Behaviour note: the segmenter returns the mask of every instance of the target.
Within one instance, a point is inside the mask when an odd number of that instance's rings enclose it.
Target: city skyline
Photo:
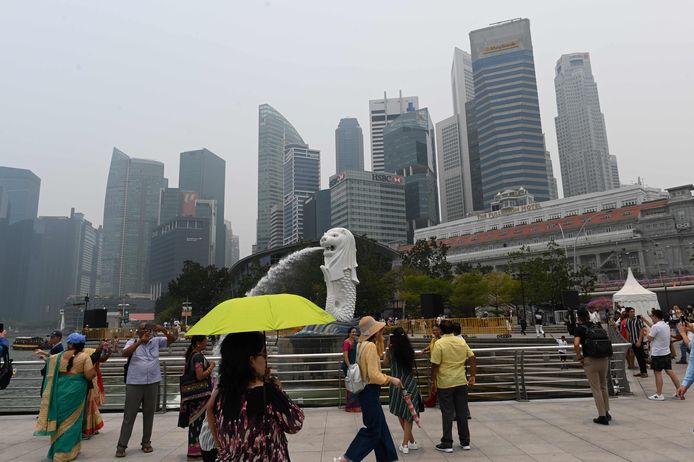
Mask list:
[[[617,24],[613,20],[624,13],[619,5],[605,6],[597,17],[590,7],[569,9],[560,6],[522,7],[509,3],[481,8],[471,15],[454,6],[446,19],[414,8],[414,3],[403,4],[402,12],[386,12],[402,20],[403,29],[436,16],[438,27],[426,29],[430,38],[421,44],[412,37],[401,50],[379,38],[392,32],[368,28],[367,41],[384,44],[375,51],[360,47],[357,56],[340,33],[353,27],[357,20],[351,13],[342,24],[327,26],[334,14],[299,2],[292,5],[251,6],[237,22],[225,10],[215,17],[210,7],[171,12],[170,23],[159,20],[157,7],[144,7],[138,21],[120,15],[117,8],[105,5],[96,10],[70,5],[48,6],[41,16],[23,6],[13,6],[0,21],[8,45],[10,36],[20,37],[19,46],[5,52],[13,64],[0,80],[10,90],[1,121],[7,134],[0,165],[31,170],[42,179],[39,215],[62,215],[72,206],[98,226],[102,213],[110,149],[115,145],[165,163],[167,177],[176,178],[179,152],[205,145],[227,161],[226,214],[241,237],[242,255],[247,255],[254,240],[256,211],[253,206],[256,188],[257,106],[266,101],[279,109],[323,156],[322,188],[334,167],[334,129],[341,117],[355,116],[363,128],[368,124],[368,100],[380,97],[383,91],[419,96],[421,106],[430,108],[434,123],[450,116],[450,55],[455,46],[467,51],[467,33],[495,21],[521,16],[531,20],[543,128],[557,178],[560,167],[553,120],[557,113],[553,88],[554,64],[561,55],[581,51],[589,52],[600,83],[601,108],[609,128],[610,151],[619,155],[622,183],[628,184],[643,176],[650,185],[661,187],[691,182],[687,173],[694,165],[694,159],[687,155],[687,110],[694,98],[685,85],[693,64],[681,59],[694,40],[686,34],[685,12],[674,17],[646,3],[629,3],[629,21]],[[314,45],[299,37],[284,37],[281,44],[275,31],[268,39],[239,53],[233,46],[233,37],[210,29],[191,36],[182,25],[193,19],[223,24],[238,22],[238,33],[243,35],[254,18],[275,25],[290,18],[297,20],[307,14],[327,38],[324,45]],[[49,56],[29,35],[42,39],[47,30],[53,33],[55,52]],[[300,80],[281,78],[268,70],[286,65],[283,76],[308,65]],[[375,5],[367,16],[363,7],[358,19],[369,24],[387,8]],[[292,48],[304,51],[301,67],[281,57]],[[634,73],[628,71],[645,56],[651,56],[657,64]],[[77,35],[62,33],[77,26],[94,39],[86,43]],[[103,72],[121,64],[125,70],[116,81]],[[213,56],[228,51],[234,65],[221,64]],[[673,172],[662,168],[664,155],[667,163],[679,165]],[[643,29],[655,27],[660,33],[644,36]],[[150,34],[143,51],[129,45],[139,44]],[[335,48],[347,52],[333,59]],[[123,40],[129,52],[122,54]]]

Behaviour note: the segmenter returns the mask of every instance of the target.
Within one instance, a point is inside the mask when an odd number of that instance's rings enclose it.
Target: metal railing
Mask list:
[[[474,348],[477,360],[476,384],[470,390],[470,401],[509,400],[524,401],[534,399],[591,396],[590,388],[580,365],[572,361],[561,362],[557,345],[543,346]],[[303,406],[343,406],[345,402],[344,378],[340,367],[342,360],[342,353],[269,355],[269,365],[291,398]],[[35,413],[39,410],[42,361],[14,361],[16,374],[7,389],[0,391],[0,414]],[[179,378],[183,371],[184,357],[160,357],[162,377],[159,388],[158,410],[164,412],[179,408]],[[124,358],[113,358],[101,364],[106,401],[101,410],[122,411],[125,398],[125,385],[123,379]],[[624,361],[628,343],[613,344],[614,354],[610,361],[610,395],[630,394]],[[422,395],[426,398],[429,392],[429,359],[418,351],[415,373]],[[382,387],[382,401],[387,403],[389,387]],[[567,357],[573,358],[572,346],[567,346]],[[216,356],[209,360],[220,361]]]

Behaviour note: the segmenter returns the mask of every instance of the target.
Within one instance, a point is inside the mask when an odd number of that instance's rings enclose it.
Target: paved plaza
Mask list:
[[[632,380],[633,396],[611,399],[613,422],[609,427],[591,423],[596,413],[592,399],[539,400],[528,402],[473,403],[470,408],[474,419],[470,421],[473,450],[464,452],[457,447],[453,454],[438,453],[434,448],[440,437],[440,411],[428,408],[422,415],[422,428],[414,431],[422,449],[400,456],[400,460],[423,461],[465,460],[471,462],[493,461],[516,462],[544,461],[561,462],[596,461],[602,462],[619,461],[691,461],[694,456],[694,395],[685,401],[669,399],[663,402],[653,402],[645,398],[654,391],[653,375],[646,379]],[[344,451],[361,425],[361,414],[349,414],[335,408],[306,409],[305,425],[300,433],[289,437],[289,447],[292,460],[298,462],[329,462]],[[169,412],[155,416],[155,431],[152,439],[154,454],[144,454],[139,449],[141,418],[137,421],[126,460],[150,461],[185,461],[187,430],[176,427],[177,413]],[[0,460],[36,462],[47,460],[48,438],[31,436],[36,416],[2,416]],[[113,461],[122,414],[104,414],[105,427],[100,434],[83,443],[79,460]],[[397,420],[385,410],[396,445],[401,433]],[[665,394],[670,397],[674,389],[666,377]],[[684,370],[679,364],[676,369],[680,377]],[[375,457],[371,456],[365,460],[374,461]]]

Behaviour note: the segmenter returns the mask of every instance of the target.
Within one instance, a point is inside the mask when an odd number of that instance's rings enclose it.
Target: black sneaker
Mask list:
[[[611,421],[612,420],[612,416],[608,413],[610,412],[607,412],[606,415],[608,421]]]
[[[606,416],[600,416],[598,417],[593,419],[593,422],[597,424],[605,425],[609,425],[609,421]]]
[[[471,448],[470,443],[462,443],[461,441],[460,446],[463,450],[467,451],[471,450]]]
[[[453,452],[453,450],[452,446],[447,445],[443,443],[440,443],[435,446],[435,449],[442,452],[451,453]]]

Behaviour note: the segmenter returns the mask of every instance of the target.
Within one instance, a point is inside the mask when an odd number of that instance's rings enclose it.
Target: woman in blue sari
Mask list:
[[[68,351],[51,356],[47,363],[46,375],[44,381],[44,390],[34,436],[51,436],[51,445],[47,457],[55,462],[66,462],[74,460],[78,455],[81,448],[83,411],[88,388],[88,383],[97,375],[89,355],[83,351],[86,339],[84,335],[74,333],[67,337]]]

